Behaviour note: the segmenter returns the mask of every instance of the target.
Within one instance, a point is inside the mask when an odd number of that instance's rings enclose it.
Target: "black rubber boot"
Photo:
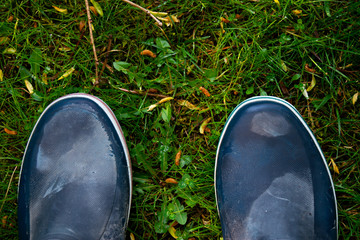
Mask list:
[[[235,240],[272,239],[324,239],[328,240],[337,239],[337,217],[336,198],[333,184],[326,160],[313,134],[301,116],[292,105],[281,99],[273,97],[254,97],[240,104],[231,114],[225,126],[221,136],[217,152],[215,173],[217,204],[222,226],[223,235],[225,240],[231,239]]]
[[[120,126],[113,113],[105,103],[98,98],[85,94],[72,94],[63,97],[50,104],[44,111],[33,129],[24,154],[19,187],[19,200],[18,214],[20,239],[79,239],[84,240],[107,239],[125,239],[126,228],[129,216],[132,186],[131,165],[127,146]]]

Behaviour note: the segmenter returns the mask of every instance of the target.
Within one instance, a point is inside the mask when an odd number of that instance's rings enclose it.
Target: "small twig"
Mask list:
[[[150,11],[140,6],[135,3],[134,3],[129,0],[122,0],[125,2],[133,6],[138,8],[143,11],[147,14],[151,16],[161,28],[162,25],[162,22],[158,19],[152,14],[151,13]]]
[[[105,65],[106,68],[112,73],[114,73],[114,71],[112,67],[108,64],[104,64],[104,63],[105,62],[100,62]]]
[[[106,67],[108,59],[108,57],[111,47],[112,40],[112,36],[110,33],[108,40],[107,51],[105,56],[105,60],[102,66],[102,67],[101,71],[99,75],[99,79],[101,79],[101,77]]]
[[[88,20],[89,30],[90,38],[93,49],[95,61],[95,66],[96,76],[94,85],[97,85],[99,83],[99,79],[98,68],[99,63],[96,52],[96,48],[95,45],[92,31],[92,27],[91,23],[92,23],[90,12],[90,8],[89,5],[88,0],[85,0],[87,14]]]

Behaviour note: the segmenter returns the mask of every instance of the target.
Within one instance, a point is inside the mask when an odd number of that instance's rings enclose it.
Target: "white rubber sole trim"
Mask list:
[[[224,128],[221,134],[217,149],[216,156],[214,175],[214,182],[216,202],[218,214],[220,215],[217,198],[216,185],[216,174],[218,158],[220,146],[222,142],[224,136],[224,132],[227,130],[229,123],[237,112],[242,108],[247,105],[256,102],[275,102],[280,104],[286,107],[294,113],[303,125],[308,132],[312,139],[321,155],[323,162],[326,167],[328,175],[331,181],[335,201],[336,219],[336,226],[337,238],[338,236],[338,215],[336,195],[333,181],[331,175],[330,171],[327,165],[327,162],[319,145],[313,133],[304,120],[301,115],[296,109],[295,107],[288,102],[280,98],[271,96],[259,96],[257,97],[253,97],[246,100],[239,104],[231,113],[228,119],[225,124]]]
[[[59,98],[54,101],[47,106],[38,119],[31,133],[25,149],[24,153],[27,152],[28,146],[30,141],[37,126],[39,121],[48,109],[52,106],[58,102],[66,99],[77,98],[83,98],[88,99],[95,103],[104,111],[111,121],[120,139],[122,146],[123,146],[126,159],[128,168],[130,188],[130,201],[127,220],[129,221],[132,197],[132,188],[133,190],[132,181],[132,168],[129,151],[127,147],[124,135],[120,125],[115,116],[113,112],[104,101],[94,96],[88,94],[82,93],[72,93],[74,94],[69,94]],[[24,155],[22,161],[20,172],[20,176],[22,174],[24,160],[25,154]],[[21,176],[17,185],[20,186]],[[127,221],[126,226],[129,225]],[[19,193],[19,187],[18,188]]]

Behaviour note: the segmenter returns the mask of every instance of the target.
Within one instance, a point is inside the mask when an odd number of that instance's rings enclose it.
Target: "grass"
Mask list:
[[[133,164],[134,190],[128,234],[133,233],[136,239],[172,239],[170,225],[185,239],[220,239],[221,228],[216,208],[213,182],[214,160],[219,137],[228,115],[237,104],[251,96],[270,95],[281,97],[292,103],[300,112],[315,134],[329,163],[336,190],[338,202],[340,239],[355,239],[360,237],[360,212],[359,101],[353,104],[354,95],[360,91],[360,18],[360,3],[356,1],[324,1],[282,0],[279,5],[273,0],[249,1],[159,1],[136,2],[152,10],[176,15],[181,22],[159,29],[150,17],[120,0],[98,0],[104,12],[103,17],[93,15],[94,38],[101,69],[105,60],[110,68],[105,68],[99,85],[94,87],[95,63],[87,27],[82,34],[79,28],[80,22],[86,20],[85,3],[79,0],[57,1],[51,0],[17,1],[5,0],[0,3],[0,68],[4,74],[0,84],[0,217],[2,221],[0,228],[0,239],[17,239],[17,186],[22,156],[31,130],[44,108],[52,101],[68,93],[85,92],[101,97],[113,110],[125,133]],[[161,94],[175,99],[157,105],[151,112],[146,110],[162,98]],[[158,55],[154,58],[139,54],[146,48]],[[204,134],[200,134],[200,127],[207,118],[211,119]],[[33,85],[34,93],[30,94],[25,84],[25,79]],[[65,15],[56,11],[52,5],[69,10]],[[59,79],[70,68],[76,69],[67,78]],[[181,150],[180,167],[175,164],[176,154]],[[166,183],[167,178],[174,178],[179,184]],[[199,87],[207,89],[211,96],[207,97]],[[124,92],[123,89],[136,90],[140,94]],[[111,37],[110,54],[105,54]],[[308,89],[308,100],[303,93],[303,89]],[[145,94],[149,90],[156,95]],[[316,84],[310,91],[311,82]]]

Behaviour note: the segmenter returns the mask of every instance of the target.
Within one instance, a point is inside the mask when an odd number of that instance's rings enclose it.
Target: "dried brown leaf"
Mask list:
[[[154,93],[155,94],[159,92],[158,90],[153,88],[149,88],[147,92],[150,93]]]
[[[314,73],[316,72],[316,70],[312,68],[310,68],[308,64],[305,64],[305,69],[307,72]]]
[[[53,5],[53,8],[57,11],[61,13],[66,14],[68,13],[67,9],[63,9]]]
[[[220,18],[221,22],[225,23],[229,23],[231,22],[227,19],[223,17]]]
[[[211,95],[208,91],[208,90],[203,87],[200,87],[199,90],[201,90],[205,96],[206,95],[208,97],[212,96]]]
[[[99,15],[95,7],[94,6],[90,6],[90,10],[97,16]]]
[[[81,20],[79,24],[79,29],[81,33],[86,25],[86,22],[83,20]]]
[[[207,226],[211,224],[211,221],[209,220],[202,219],[203,224]]]
[[[6,226],[6,224],[8,216],[4,216],[1,220],[2,224],[2,228],[5,228]]]
[[[186,107],[190,109],[191,110],[196,110],[200,109],[188,101],[186,100],[178,100],[177,102],[181,105]]]
[[[178,182],[173,178],[167,178],[165,181],[166,183],[177,184]]]
[[[280,84],[280,88],[282,92],[285,96],[289,96],[290,94],[288,89],[285,85],[283,81],[280,81],[279,86]]]
[[[6,44],[10,42],[10,39],[7,37],[0,37],[0,45],[2,45]]]
[[[4,130],[7,134],[12,135],[17,135],[17,132],[14,130],[10,130],[6,128],[4,128]]]
[[[182,150],[179,150],[176,155],[175,158],[175,165],[178,166],[180,165],[181,151]]]
[[[147,56],[154,58],[156,58],[156,54],[149,50],[144,50],[139,54]]]

